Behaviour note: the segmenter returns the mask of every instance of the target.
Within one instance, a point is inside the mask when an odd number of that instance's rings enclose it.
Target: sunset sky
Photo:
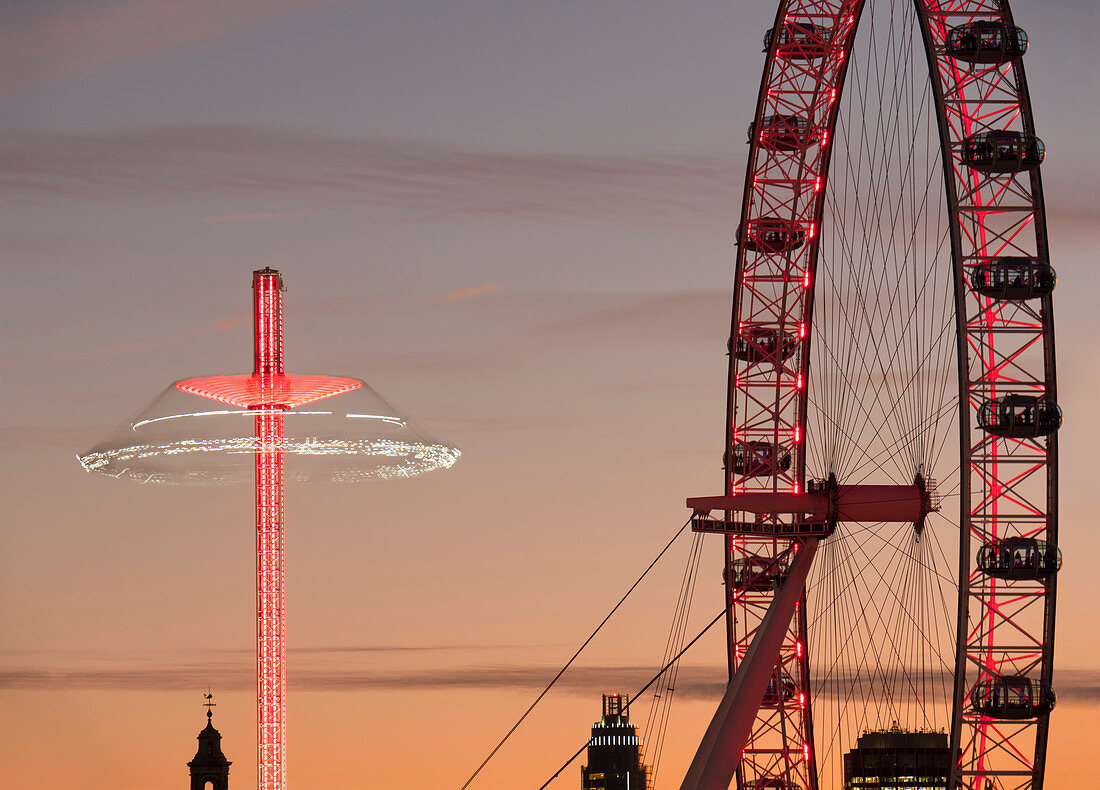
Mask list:
[[[0,496],[0,786],[41,790],[144,790],[183,787],[203,717],[201,691],[211,685],[234,789],[254,786],[253,501],[250,489],[148,488],[84,473],[74,458],[180,378],[250,369],[250,271],[268,265],[287,280],[287,369],[360,377],[464,453],[454,468],[410,481],[344,487],[302,484],[289,490],[289,776],[293,790],[455,790],[688,516],[683,498],[719,492],[732,267],[746,144],[761,68],[760,38],[776,11],[772,0],[5,0],[0,3],[0,288]],[[1092,751],[1100,708],[1100,544],[1095,393],[1100,384],[1097,231],[1100,210],[1099,6],[1090,0],[1015,0],[1015,18],[1032,39],[1027,65],[1039,133],[1049,149],[1044,178],[1059,289],[1056,295],[1062,430],[1059,613],[1048,787],[1079,785],[1079,748]],[[648,679],[661,657],[687,552],[683,540],[471,789],[537,788],[582,744],[605,691],[630,692]],[[662,786],[677,786],[722,689],[722,645],[710,638],[689,655],[660,772]],[[721,608],[719,542],[707,544],[692,633]],[[579,788],[575,764],[552,787]]]

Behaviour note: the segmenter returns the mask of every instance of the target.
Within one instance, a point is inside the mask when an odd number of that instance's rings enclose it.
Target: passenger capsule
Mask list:
[[[732,351],[739,360],[754,364],[764,362],[778,363],[791,357],[798,348],[799,338],[792,332],[784,332],[777,328],[759,327],[742,328]]]
[[[977,566],[979,570],[992,577],[1007,580],[1044,580],[1055,575],[1062,566],[1062,554],[1056,545],[1045,541],[1017,536],[1005,538],[982,545],[977,554]]]
[[[732,472],[738,476],[751,477],[772,476],[781,471],[789,470],[792,462],[791,452],[781,445],[777,446],[767,441],[750,441],[748,442],[738,442],[734,445],[732,455]],[[730,460],[727,453],[726,464]]]
[[[748,136],[750,144],[755,139],[763,149],[779,151],[792,151],[805,149],[817,141],[816,129],[806,118],[798,115],[775,115],[762,117],[757,135],[755,121],[748,126]]]
[[[945,51],[955,59],[970,63],[1001,64],[1023,57],[1028,48],[1028,37],[1023,29],[997,21],[982,21],[973,22],[952,28],[947,35]]]
[[[727,571],[727,585],[739,591],[768,592],[785,583],[789,570],[788,563],[781,561],[773,561],[771,557],[751,555],[751,556],[735,558]]]
[[[811,60],[821,58],[827,53],[833,37],[833,28],[818,25],[810,21],[787,21],[781,29],[776,49],[777,57],[790,60]],[[770,49],[774,28],[766,31],[763,41],[766,53]]]
[[[770,678],[761,701],[761,707],[778,707],[781,699],[785,703],[793,700],[799,688],[792,677],[785,671],[780,670],[780,683],[777,685],[774,672]]]
[[[748,221],[743,241],[745,248],[751,251],[772,254],[790,251],[802,246],[806,237],[806,231],[803,225],[774,217],[764,217]]]
[[[971,692],[970,701],[975,712],[994,719],[1007,720],[1018,720],[1035,719],[1049,714],[1056,705],[1056,697],[1050,684],[1021,676],[990,677],[977,683]]]
[[[1041,165],[1045,157],[1045,146],[1037,136],[1021,132],[1005,130],[996,130],[974,134],[962,141],[961,159],[964,164],[975,170],[987,173],[1017,173],[1033,169]]]
[[[984,260],[970,270],[970,285],[973,291],[989,298],[1010,301],[1024,300],[1048,296],[1054,289],[1057,281],[1056,272],[1048,262],[1028,257],[999,257]]]
[[[1062,414],[1058,405],[1053,401],[1034,396],[1012,394],[1001,398],[988,400],[979,407],[977,414],[977,425],[991,435],[1012,438],[1031,438],[1048,435],[1058,430],[1062,424]]]

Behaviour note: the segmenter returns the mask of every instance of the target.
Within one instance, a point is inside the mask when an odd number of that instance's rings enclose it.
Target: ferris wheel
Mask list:
[[[842,788],[844,755],[867,730],[938,734],[950,756],[945,786],[985,790],[1043,787],[1048,718],[1056,700],[1052,684],[1057,548],[1057,431],[1063,419],[1057,403],[1052,295],[1056,279],[1049,255],[1040,171],[1045,152],[1035,129],[1023,64],[1029,41],[1002,0],[783,0],[764,41],[767,58],[752,124],[737,253],[722,496],[692,499],[694,530],[724,535],[730,694],[751,663],[764,668],[747,705],[721,707],[688,776],[722,762],[737,790]],[[740,716],[745,749],[724,757],[714,734]]]

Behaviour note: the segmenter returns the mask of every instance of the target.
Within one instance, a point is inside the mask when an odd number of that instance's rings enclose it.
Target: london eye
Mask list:
[[[844,753],[869,729],[941,734],[951,759],[935,786],[984,790],[1043,787],[1048,720],[1056,699],[1052,682],[1057,550],[1057,432],[1063,419],[1057,401],[1052,295],[1056,279],[1049,252],[1040,171],[1046,151],[1036,132],[1024,69],[1028,40],[1004,0],[782,0],[764,40],[765,61],[757,105],[749,129],[749,154],[738,237],[721,496],[691,499],[694,530],[724,535],[727,663],[733,681],[762,666],[755,687],[717,713],[684,786],[842,788]],[[713,734],[741,718],[743,750],[726,755]],[[774,631],[766,657],[750,648]]]

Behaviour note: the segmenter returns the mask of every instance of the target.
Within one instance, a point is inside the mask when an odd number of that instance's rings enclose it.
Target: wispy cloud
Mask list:
[[[442,305],[465,301],[487,294],[499,292],[503,290],[501,285],[496,284],[487,283],[454,290],[449,292],[435,297],[431,300],[433,304]]]
[[[110,358],[181,343],[194,339],[221,333],[243,324],[249,318],[244,314],[218,319],[207,324],[191,327],[181,332],[158,338],[127,341],[114,344],[64,352],[50,357],[47,361],[53,363],[64,363],[81,360]]]
[[[323,691],[452,689],[457,690],[540,690],[556,673],[556,668],[547,666],[531,667],[502,665],[457,667],[436,667],[395,671],[353,670],[296,667],[292,665],[288,671],[288,684],[299,690]],[[20,669],[0,670],[0,689],[71,690],[75,689],[102,690],[120,689],[158,691],[187,689],[212,683],[227,691],[244,691],[254,688],[254,669],[250,662],[217,661],[200,666],[168,665],[156,668]],[[614,687],[629,692],[641,687],[653,674],[653,668],[628,666],[576,668],[561,679],[557,686],[564,693],[587,694],[602,688]],[[723,670],[694,670],[683,668],[675,691],[684,696],[717,696],[724,687]]]
[[[300,691],[430,690],[493,690],[540,691],[558,671],[554,666],[493,665],[429,667],[395,670],[355,670],[294,666],[289,669],[288,683]],[[153,668],[55,669],[18,668],[0,671],[0,689],[69,690],[73,689],[106,690],[122,689],[156,691],[190,689],[212,683],[224,691],[246,691],[254,688],[254,667],[243,659],[238,661],[211,661],[202,666],[167,665]],[[587,695],[611,688],[632,694],[643,687],[655,674],[655,667],[632,665],[577,667],[565,674],[555,687],[562,693]],[[673,690],[678,698],[717,699],[725,689],[725,670],[719,667],[681,666]],[[1100,672],[1089,670],[1063,670],[1056,673],[1055,682],[1060,700],[1088,703],[1100,703]],[[817,692],[830,697],[846,695],[840,676],[819,686]],[[944,688],[949,688],[949,678],[943,676]],[[894,694],[906,694],[904,688]]]
[[[1054,677],[1054,686],[1059,700],[1085,701],[1100,703],[1100,671],[1094,670],[1056,670]]]
[[[512,649],[527,646],[509,645],[502,645],[440,644],[435,645],[370,645],[348,646],[292,647],[287,650],[292,654],[350,654],[367,654],[435,653],[448,651],[485,650],[501,650]],[[253,648],[241,648],[220,651],[229,654],[233,653],[252,654]]]
[[[296,218],[315,215],[319,213],[318,211],[308,210],[300,210],[296,211],[284,211],[216,216],[207,217],[202,221],[214,223],[231,223],[261,220],[281,219]]]
[[[353,207],[394,220],[418,221],[507,216],[547,220],[613,221],[683,225],[727,223],[736,215],[740,164],[727,157],[678,154],[504,154],[423,143],[337,138],[254,127],[179,124],[87,134],[8,129],[0,146],[0,193],[6,202],[45,196],[90,199],[143,197],[152,192],[202,196],[242,196],[252,200],[293,199],[304,207],[294,212]],[[227,216],[223,221],[276,216],[280,211]]]
[[[0,97],[76,75],[97,72],[116,64],[181,53],[202,47],[254,26],[267,19],[332,4],[338,0],[140,0],[102,0],[76,3],[41,0],[24,3],[10,3],[0,6]]]
[[[406,375],[421,373],[475,375],[492,375],[538,363],[539,355],[547,350],[580,347],[627,338],[655,343],[722,342],[728,330],[730,294],[723,290],[665,294],[593,293],[501,291],[485,302],[482,311],[493,320],[494,331],[479,338],[479,342],[385,356],[365,355],[355,363],[376,371]],[[652,382],[635,382],[639,387],[650,388]],[[526,427],[547,427],[543,420]]]
[[[665,337],[712,337],[715,326],[725,324],[731,297],[730,292],[723,290],[614,296],[607,298],[601,307],[542,325],[537,331],[554,334],[601,335],[616,335],[635,332],[640,328],[655,332]]]
[[[436,375],[491,376],[522,366],[526,362],[521,349],[503,342],[500,346],[486,346],[475,348],[419,350],[387,355],[364,355],[354,363],[356,367],[364,367],[392,376],[424,374]]]
[[[576,425],[575,420],[565,416],[544,415],[510,418],[504,417],[482,418],[467,418],[455,417],[436,420],[442,428],[458,432],[480,433],[489,432],[511,432],[529,430],[567,429]]]
[[[207,324],[191,327],[181,332],[166,336],[136,340],[128,340],[110,344],[66,351],[41,358],[16,358],[0,359],[0,369],[16,368],[29,364],[63,364],[85,360],[95,360],[113,358],[146,351],[220,333],[234,328],[245,322],[248,317],[244,314],[223,318]]]

